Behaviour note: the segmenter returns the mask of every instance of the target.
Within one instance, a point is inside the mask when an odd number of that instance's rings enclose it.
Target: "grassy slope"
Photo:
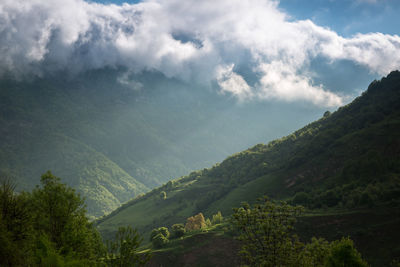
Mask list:
[[[146,266],[201,266],[238,266],[240,260],[238,256],[240,245],[238,241],[234,239],[225,224],[219,224],[205,230],[193,231],[184,235],[186,236],[176,239],[171,239],[170,241],[164,248],[153,250],[153,256],[151,260]]]
[[[257,197],[266,194],[275,198],[293,200],[297,192],[306,192],[310,198],[308,202],[311,209],[325,209],[329,207],[335,207],[343,211],[361,207],[370,206],[371,213],[375,211],[374,205],[399,205],[400,187],[399,179],[400,169],[400,82],[400,73],[396,72],[378,82],[372,83],[367,92],[347,106],[341,108],[336,112],[309,125],[288,136],[265,145],[261,144],[232,156],[211,168],[198,171],[167,184],[127,203],[109,215],[98,221],[98,227],[105,238],[110,237],[118,226],[129,224],[146,233],[157,226],[170,226],[174,223],[184,222],[186,218],[201,211],[208,217],[220,209],[225,215],[230,214],[232,207],[238,206],[241,201],[253,202]],[[159,197],[161,191],[167,192],[167,199],[162,201]],[[365,225],[370,226],[369,222],[365,220]]]

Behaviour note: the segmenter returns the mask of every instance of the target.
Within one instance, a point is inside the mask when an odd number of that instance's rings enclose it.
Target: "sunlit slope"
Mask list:
[[[21,133],[16,144],[10,148],[3,148],[0,152],[1,169],[4,175],[8,175],[12,177],[17,177],[15,181],[19,189],[28,189],[33,187],[37,179],[24,179],[24,177],[40,177],[44,170],[51,170],[60,176],[64,178],[63,180],[78,190],[85,199],[89,214],[95,216],[99,216],[116,208],[123,202],[135,196],[148,190],[146,186],[136,180],[132,177],[115,163],[101,153],[81,142],[80,141],[56,132],[49,133],[44,131],[35,134],[31,128],[30,134],[40,136],[35,140],[27,133]]]
[[[129,224],[144,232],[148,231],[157,226],[168,225],[179,222],[184,222],[186,218],[201,211],[208,217],[220,209],[226,216],[242,201],[252,201],[265,194],[277,199],[285,199],[294,203],[304,205],[311,209],[334,207],[348,209],[363,207],[373,207],[377,205],[398,205],[400,192],[400,72],[392,72],[387,78],[371,83],[368,90],[350,104],[312,123],[288,136],[265,145],[259,144],[245,151],[235,154],[211,168],[198,171],[171,182],[139,198],[132,200],[98,222],[99,229],[106,238],[119,226]],[[160,196],[160,191],[166,191],[167,199],[163,200]]]

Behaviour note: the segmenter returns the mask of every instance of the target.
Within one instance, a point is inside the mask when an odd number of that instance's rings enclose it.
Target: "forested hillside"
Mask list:
[[[320,119],[285,137],[266,144],[259,144],[249,149],[231,156],[211,168],[197,171],[168,183],[143,196],[136,198],[97,222],[98,228],[104,237],[108,237],[119,226],[128,224],[138,228],[141,232],[145,233],[156,227],[165,226],[183,222],[189,217],[202,211],[207,218],[219,210],[225,215],[232,214],[232,207],[238,207],[242,201],[254,202],[257,197],[267,195],[275,199],[284,199],[291,203],[304,205],[307,209],[326,213],[327,210],[348,211],[363,209],[376,211],[399,206],[400,200],[400,72],[396,71],[379,81],[372,82],[366,91],[349,105],[340,108],[332,114],[328,112]],[[393,213],[392,219],[385,221],[385,226],[379,220],[374,222],[378,231],[384,227],[399,225],[398,213]]]
[[[28,77],[21,80],[3,77],[0,82],[0,172],[16,181],[18,190],[31,190],[39,181],[39,176],[48,170],[63,178],[65,182],[78,190],[85,197],[90,216],[100,216],[115,209],[122,203],[163,183],[196,169],[208,166],[232,153],[260,141],[278,136],[302,121],[287,123],[273,122],[264,115],[278,113],[287,118],[300,111],[292,110],[283,113],[272,105],[257,104],[242,106],[233,99],[229,100],[213,91],[176,81],[155,73],[126,74],[124,70],[104,69],[76,75],[65,73],[54,73],[41,78]],[[304,111],[303,121],[311,120],[314,110]]]

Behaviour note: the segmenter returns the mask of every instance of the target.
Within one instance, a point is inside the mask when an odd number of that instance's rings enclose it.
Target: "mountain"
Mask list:
[[[327,225],[333,226],[348,227],[341,234],[355,235],[368,232],[368,239],[386,242],[387,247],[377,243],[366,242],[362,249],[372,251],[379,258],[383,248],[388,248],[389,244],[396,244],[397,234],[390,234],[385,230],[398,228],[400,224],[400,215],[398,211],[400,199],[400,72],[396,71],[378,81],[372,82],[366,91],[350,104],[340,108],[335,113],[326,112],[322,118],[287,136],[266,144],[259,144],[251,148],[231,156],[210,168],[196,171],[166,184],[130,201],[96,222],[103,237],[108,238],[121,225],[132,225],[145,234],[154,228],[185,222],[188,217],[202,211],[207,218],[219,211],[226,215],[232,214],[232,207],[238,207],[241,201],[253,202],[259,197],[267,195],[275,199],[282,199],[294,204],[301,204],[307,207],[311,216],[304,219],[316,231],[325,227],[321,232],[330,237],[335,233],[328,234]],[[386,256],[396,254],[399,246],[384,251]],[[166,194],[166,200],[159,196],[163,190]],[[320,218],[318,214],[328,219],[329,223]],[[310,230],[303,229],[303,234]]]
[[[66,72],[48,73],[42,77],[22,77],[18,80],[13,77],[3,77],[0,82],[0,175],[12,177],[16,182],[19,190],[29,190],[39,183],[40,175],[49,170],[79,191],[86,199],[89,215],[100,216],[113,210],[129,199],[193,170],[208,166],[232,153],[243,149],[257,142],[287,133],[293,126],[289,119],[296,113],[302,113],[304,119],[294,122],[294,126],[315,117],[315,109],[300,109],[282,111],[272,104],[258,103],[243,105],[207,87],[201,88],[175,80],[153,72],[133,74],[121,69],[104,69],[74,75]],[[279,113],[283,120],[275,122],[272,116]]]

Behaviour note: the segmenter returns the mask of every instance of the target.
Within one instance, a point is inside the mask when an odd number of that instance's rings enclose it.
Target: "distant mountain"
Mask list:
[[[210,168],[197,171],[170,182],[142,196],[135,198],[107,216],[97,221],[99,229],[106,239],[119,226],[130,224],[145,233],[156,227],[185,222],[187,217],[202,212],[208,217],[220,210],[225,215],[232,214],[232,207],[238,207],[241,201],[253,202],[264,194],[276,199],[283,199],[295,204],[302,204],[310,210],[332,210],[346,211],[363,209],[379,211],[386,207],[398,207],[400,203],[400,72],[396,71],[379,81],[372,82],[366,91],[350,104],[340,108],[335,113],[326,112],[322,118],[287,136],[266,144],[259,144],[249,149],[231,156]],[[395,225],[399,226],[400,220],[398,213],[393,213]],[[375,220],[374,225],[379,225],[385,221],[385,217],[373,216],[380,219],[379,224]],[[163,200],[160,196],[161,191],[166,191],[167,198]],[[378,226],[377,235],[383,226]],[[387,217],[386,225],[389,226],[389,217]]]
[[[56,73],[39,78],[30,77],[19,80],[3,77],[0,82],[0,174],[16,179],[19,190],[29,190],[39,183],[40,175],[49,170],[79,191],[86,199],[89,213],[93,216],[100,216],[115,209],[122,203],[163,183],[196,169],[208,166],[234,152],[248,147],[252,144],[287,133],[292,126],[314,118],[316,109],[282,110],[269,103],[255,103],[243,105],[209,88],[197,88],[153,72],[130,74],[123,70],[104,69],[73,76],[68,73]],[[302,112],[302,120],[293,122],[289,119],[298,112]],[[283,121],[274,121],[273,114],[279,114]]]

